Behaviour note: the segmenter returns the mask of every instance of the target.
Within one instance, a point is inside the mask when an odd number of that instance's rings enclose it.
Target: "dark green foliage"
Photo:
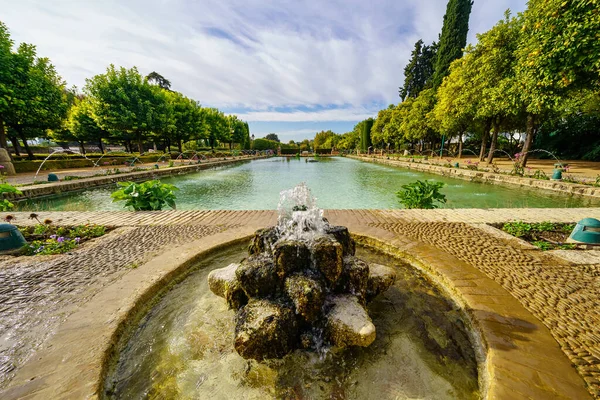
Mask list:
[[[439,191],[445,184],[441,182],[434,182],[417,180],[416,182],[402,186],[403,190],[396,193],[400,203],[409,209],[431,209],[438,208],[438,203],[446,203],[446,196]]]
[[[370,146],[372,146],[371,137],[371,129],[373,125],[374,121],[372,118],[368,118],[370,119],[365,120],[363,125],[362,127],[360,144],[363,152],[367,152],[368,151]]]
[[[448,75],[450,64],[455,60],[461,57],[466,46],[469,22],[473,1],[471,0],[449,0],[440,37],[433,79],[433,87],[436,88],[441,84],[444,77]]]
[[[146,76],[146,80],[151,83],[153,83],[166,90],[170,90],[171,84],[171,82],[160,74],[154,71],[152,72]]]
[[[175,210],[175,201],[176,197],[174,193],[178,188],[172,185],[162,183],[157,180],[152,180],[141,183],[125,182],[119,182],[118,185],[124,188],[112,193],[113,202],[120,201],[126,201],[125,207],[131,207],[136,211],[142,211],[161,210],[166,204]]]
[[[600,115],[572,115],[565,118],[558,118],[553,121],[548,121],[543,124],[536,136],[534,148],[538,148],[545,149],[555,154],[562,159],[583,159],[593,161],[600,161]],[[543,157],[547,157],[545,153],[537,153],[536,156]]]
[[[415,48],[411,54],[411,59],[404,70],[405,81],[403,86],[399,90],[400,97],[403,101],[408,97],[416,98],[421,91],[430,86],[434,71],[434,66],[437,54],[437,43],[435,42],[429,46],[423,45],[423,41],[420,40],[415,43]]]
[[[277,134],[273,133],[270,133],[265,136],[265,139],[277,142],[281,142],[280,141],[278,137]]]

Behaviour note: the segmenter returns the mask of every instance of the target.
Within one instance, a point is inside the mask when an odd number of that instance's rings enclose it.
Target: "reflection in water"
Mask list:
[[[443,207],[450,208],[546,207],[583,207],[600,205],[599,199],[565,195],[554,192],[476,183],[338,157],[334,158],[320,157],[319,162],[307,163],[304,159],[288,158],[286,162],[281,158],[259,160],[230,167],[223,167],[175,177],[162,178],[163,182],[173,184],[181,189],[177,194],[177,208],[182,210],[197,209],[276,209],[279,192],[305,181],[318,200],[320,206],[327,209],[401,208],[395,194],[405,184],[426,179],[443,182],[447,185],[442,190],[449,200]],[[19,206],[24,210],[121,210],[123,205],[111,202],[110,195],[115,187],[106,187],[35,202]]]
[[[399,277],[394,287],[370,304],[369,311],[377,328],[377,338],[370,347],[332,351],[320,357],[313,353],[297,351],[282,359],[261,363],[241,358],[233,348],[234,312],[227,309],[224,302],[208,290],[206,276],[210,270],[239,260],[246,253],[235,249],[202,261],[197,270],[175,287],[144,317],[121,353],[117,365],[106,380],[105,393],[112,398],[252,399],[402,399],[406,398],[465,399],[478,399],[477,369],[473,350],[460,318],[460,314],[426,278],[414,269],[397,260],[359,248],[357,255],[363,259],[396,267]]]

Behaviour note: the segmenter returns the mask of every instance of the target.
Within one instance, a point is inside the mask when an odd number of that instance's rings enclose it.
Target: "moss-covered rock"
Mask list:
[[[376,329],[364,307],[360,304],[358,299],[354,296],[350,295],[336,295],[326,299],[326,306],[329,310],[326,316],[326,335],[331,344],[337,347],[359,346],[366,347],[370,345],[375,339],[376,335]]]
[[[325,299],[324,288],[323,284],[316,279],[307,275],[306,273],[300,273],[289,276],[285,281],[285,291],[293,303],[297,314],[301,315],[304,320],[308,322],[313,322],[319,317]]]
[[[276,272],[280,279],[283,279],[292,273],[306,269],[310,263],[310,252],[306,244],[300,241],[289,240],[277,243],[274,248],[274,260]]]
[[[324,236],[315,240],[312,250],[313,250],[313,255],[314,267],[322,273],[328,282],[330,287],[334,287],[342,272],[343,266],[343,250],[342,245],[329,236]]]
[[[255,234],[250,243],[248,249],[250,255],[254,255],[264,253],[271,253],[274,245],[278,238],[277,227],[271,227],[269,228],[261,229],[255,232]]]
[[[208,284],[211,291],[218,296],[225,298],[229,307],[236,310],[247,303],[248,298],[241,286],[236,274],[236,272],[240,265],[235,263],[229,265],[229,266],[211,271],[208,276]]]
[[[337,283],[336,290],[337,293],[346,293],[351,294],[357,297],[362,305],[366,304],[366,299],[367,287],[369,276],[369,266],[364,261],[352,256],[344,257],[343,269],[342,273]]]
[[[240,266],[236,269],[236,276],[242,288],[248,297],[264,297],[276,295],[281,286],[281,282],[276,273],[274,264],[270,257],[259,256],[252,256],[242,262]]]
[[[369,265],[369,274],[367,284],[367,301],[370,301],[378,295],[389,289],[394,283],[396,281],[397,275],[394,269],[387,266],[373,263]]]
[[[243,358],[259,360],[281,358],[295,349],[298,342],[297,322],[293,310],[275,302],[263,299],[251,299],[238,313],[236,317],[235,340],[234,345],[236,350]]]
[[[343,249],[344,256],[354,256],[356,247],[355,242],[350,236],[349,232],[347,228],[343,226],[330,226],[325,230],[327,234],[331,235],[342,245]]]

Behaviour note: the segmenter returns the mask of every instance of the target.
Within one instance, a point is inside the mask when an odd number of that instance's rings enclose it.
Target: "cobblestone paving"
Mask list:
[[[573,265],[539,251],[516,247],[514,243],[509,244],[475,227],[462,223],[371,223],[370,225],[413,238],[436,247],[478,268],[500,284],[546,325],[586,382],[590,393],[600,399],[600,290],[600,265]]]
[[[28,359],[39,346],[52,335],[56,328],[73,311],[96,293],[104,286],[118,279],[139,264],[168,247],[181,244],[223,231],[225,226],[208,226],[191,225],[187,226],[132,227],[120,228],[72,253],[61,256],[7,258],[0,262],[0,356],[0,387],[4,386],[12,377],[14,371]]]

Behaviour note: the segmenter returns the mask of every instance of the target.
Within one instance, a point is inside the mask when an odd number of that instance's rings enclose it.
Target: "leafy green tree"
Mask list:
[[[467,54],[461,58],[454,61],[450,67],[450,74],[443,80],[442,84],[437,91],[437,102],[433,110],[433,114],[441,132],[449,137],[456,135],[459,141],[458,158],[462,157],[463,141],[463,137],[469,127],[473,126],[473,121],[476,114],[477,104],[473,101],[476,99],[474,91],[477,87],[473,84],[474,80],[473,74],[474,70],[469,68],[471,59],[471,54]]]
[[[449,0],[447,4],[447,8],[439,41],[439,45],[433,78],[433,87],[436,88],[441,84],[444,77],[448,75],[450,64],[456,59],[460,58],[466,45],[469,23],[469,19],[473,2],[472,0]]]
[[[423,45],[423,41],[420,40],[415,43],[415,47],[411,54],[411,58],[404,70],[405,79],[404,84],[399,90],[400,97],[403,101],[409,97],[416,98],[421,91],[432,84],[431,80],[433,76],[435,62],[437,54],[437,42],[429,46]]]
[[[434,108],[436,100],[434,89],[426,89],[411,103],[408,112],[404,117],[401,123],[401,130],[404,134],[404,138],[409,141],[424,140],[432,140],[438,137],[439,133],[435,129],[434,120],[431,114]]]
[[[313,140],[314,147],[317,149],[332,148],[338,141],[334,139],[338,136],[330,130],[318,132]]]
[[[143,153],[143,141],[149,133],[160,127],[161,119],[161,112],[165,105],[165,98],[139,74],[138,70],[134,67],[130,69],[122,68],[117,69],[111,64],[105,74],[100,74],[86,80],[84,91],[89,98],[96,121],[101,128],[110,131],[119,131],[131,134],[137,142],[139,152]]]
[[[104,152],[102,141],[103,138],[108,138],[111,134],[99,126],[94,118],[91,105],[89,101],[85,99],[81,99],[76,101],[74,105],[70,108],[64,129],[52,131],[49,137],[58,142],[63,141],[69,141],[73,140],[78,142],[82,150],[82,153],[85,154],[84,142],[91,141],[98,143],[101,151]]]
[[[47,58],[37,58],[35,46],[22,43],[14,53],[11,48],[12,44],[5,25],[0,25],[0,64],[5,65],[8,69],[0,73],[0,126],[4,122],[15,134],[23,142],[30,159],[33,159],[33,154],[27,142],[28,139],[44,135],[47,129],[59,128],[66,115],[68,107],[64,82]],[[5,145],[6,141],[0,131],[0,144]]]
[[[600,85],[600,41],[598,35],[600,31],[600,17],[597,0],[530,0],[523,16],[523,24],[522,33],[517,52],[518,62],[516,68],[518,86],[527,115],[526,126],[526,140],[522,150],[521,165],[525,166],[540,123],[549,119],[556,108],[560,109],[569,90],[585,87],[596,88]]]

